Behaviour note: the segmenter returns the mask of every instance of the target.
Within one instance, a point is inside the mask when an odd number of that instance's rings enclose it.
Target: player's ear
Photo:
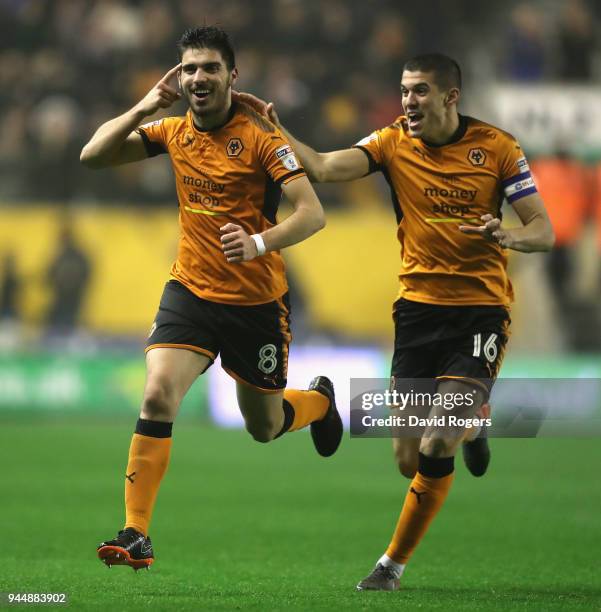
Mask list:
[[[456,104],[458,102],[460,95],[460,90],[457,88],[451,88],[448,92],[445,98],[444,103],[448,106],[452,104]]]
[[[231,72],[231,84],[233,85],[236,81],[238,77],[238,71],[236,67],[234,67]]]

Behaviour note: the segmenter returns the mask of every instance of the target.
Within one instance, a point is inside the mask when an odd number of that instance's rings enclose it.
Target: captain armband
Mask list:
[[[521,198],[537,192],[535,184],[530,172],[529,171],[525,171],[502,182],[503,190],[508,202],[511,204]]]

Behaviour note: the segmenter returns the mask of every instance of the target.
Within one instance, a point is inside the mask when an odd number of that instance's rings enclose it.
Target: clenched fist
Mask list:
[[[257,245],[247,232],[241,226],[231,223],[229,223],[220,228],[222,248],[228,263],[237,263],[251,260],[258,256]]]

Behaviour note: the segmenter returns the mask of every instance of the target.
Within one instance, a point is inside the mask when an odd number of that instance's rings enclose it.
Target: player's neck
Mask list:
[[[216,129],[227,123],[231,117],[233,106],[231,100],[224,107],[224,108],[214,113],[203,115],[199,115],[193,112],[192,113],[193,120],[195,127],[202,131],[207,131]]]
[[[458,114],[456,111],[449,115],[448,119],[437,133],[421,138],[426,143],[435,146],[442,146],[451,142],[454,140],[460,126],[460,119]]]

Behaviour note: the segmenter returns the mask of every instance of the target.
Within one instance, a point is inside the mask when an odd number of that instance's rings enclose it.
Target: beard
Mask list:
[[[189,105],[197,116],[206,116],[222,112],[226,107],[228,100],[228,91],[232,83],[232,79],[230,75],[225,82],[217,84],[209,89],[210,92],[204,100],[197,99],[193,93],[189,92],[187,96]]]

